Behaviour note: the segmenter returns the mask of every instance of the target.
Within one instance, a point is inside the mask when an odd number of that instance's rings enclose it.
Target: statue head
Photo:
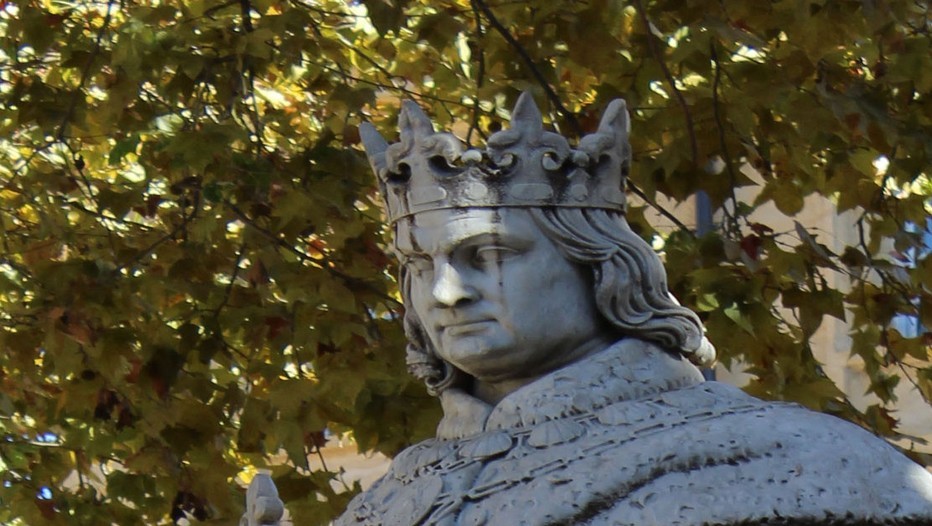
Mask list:
[[[715,353],[702,336],[702,327],[695,313],[679,305],[668,292],[663,265],[650,246],[631,230],[624,219],[625,198],[623,187],[630,163],[629,120],[623,100],[610,103],[596,132],[582,138],[574,149],[562,135],[544,130],[542,117],[530,94],[522,94],[512,114],[511,128],[491,135],[485,151],[466,150],[453,134],[435,133],[432,124],[417,104],[406,100],[400,116],[401,142],[389,146],[372,126],[364,123],[359,131],[376,174],[394,232],[395,249],[401,260],[401,282],[406,311],[404,323],[409,342],[407,354],[409,368],[435,394],[472,378],[484,382],[505,382],[538,376],[567,365],[622,338],[639,338],[700,363],[711,361]]]

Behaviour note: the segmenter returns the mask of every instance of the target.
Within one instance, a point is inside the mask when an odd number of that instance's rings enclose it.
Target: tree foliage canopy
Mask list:
[[[570,137],[593,130],[607,101],[623,96],[632,112],[634,162],[630,188],[646,205],[632,207],[628,218],[648,240],[656,234],[643,215],[661,196],[681,202],[703,191],[723,220],[701,236],[684,227],[663,234],[671,287],[680,300],[700,312],[725,364],[740,360],[752,367],[751,392],[837,414],[891,438],[898,432],[890,408],[898,381],[911,382],[927,401],[932,398],[929,333],[912,338],[890,327],[893,317],[906,313],[932,328],[932,261],[919,233],[930,213],[932,138],[932,59],[928,8],[922,1],[511,0],[1,0],[0,5],[0,428],[0,522],[7,524],[170,524],[184,511],[198,518],[232,525],[242,508],[235,478],[253,467],[270,467],[297,524],[325,524],[354,492],[331,489],[339,474],[308,470],[308,456],[317,453],[325,431],[351,432],[362,449],[390,453],[431,434],[440,409],[404,371],[400,308],[371,174],[358,145],[357,124],[368,119],[392,137],[400,99],[415,98],[443,125],[473,144],[501,126],[521,89],[533,92],[553,126]],[[856,409],[815,361],[809,340],[826,315],[846,319],[878,404]],[[751,218],[764,205],[792,218],[807,206],[807,196],[823,197],[854,216],[855,240],[841,250],[832,250],[804,226],[782,232]],[[741,186],[757,186],[756,199],[738,199]],[[912,262],[907,266],[887,256],[891,247]],[[835,274],[850,279],[851,287],[835,287]]]

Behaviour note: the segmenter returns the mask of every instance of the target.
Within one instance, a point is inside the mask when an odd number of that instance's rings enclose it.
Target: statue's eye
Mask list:
[[[481,265],[497,264],[514,257],[518,255],[519,251],[512,248],[500,246],[488,246],[477,248],[473,255],[474,264]]]

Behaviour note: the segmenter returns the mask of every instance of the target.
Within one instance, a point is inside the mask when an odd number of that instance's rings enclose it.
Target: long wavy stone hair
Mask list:
[[[678,352],[697,364],[708,364],[714,360],[715,350],[704,337],[701,322],[694,312],[680,305],[668,291],[666,273],[658,256],[648,244],[632,231],[621,213],[607,210],[574,208],[528,208],[535,222],[568,260],[592,270],[596,308],[608,324],[618,331],[619,337],[633,337],[653,343],[672,352]],[[411,304],[411,278],[403,265],[400,276],[405,307],[404,328],[409,341],[407,349],[407,362],[410,373],[425,382],[429,392],[435,395],[463,380],[465,374],[437,355]]]

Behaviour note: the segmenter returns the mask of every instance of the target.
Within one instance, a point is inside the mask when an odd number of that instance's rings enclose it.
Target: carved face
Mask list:
[[[409,301],[439,356],[481,381],[494,382],[535,377],[565,365],[588,353],[605,332],[593,298],[591,279],[583,269],[567,260],[537,226],[527,210],[511,208],[475,208],[421,212],[397,224],[396,245],[411,280]]]

